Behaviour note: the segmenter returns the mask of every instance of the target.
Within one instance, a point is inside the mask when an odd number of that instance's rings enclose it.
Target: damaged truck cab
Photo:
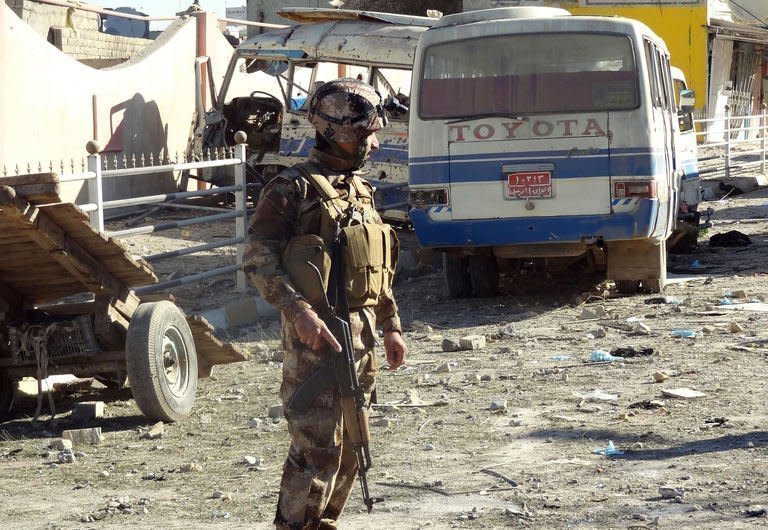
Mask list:
[[[233,145],[236,131],[247,133],[248,181],[257,188],[284,168],[305,160],[315,142],[315,131],[306,119],[307,102],[315,89],[324,82],[340,77],[356,77],[369,83],[380,92],[389,115],[389,125],[377,133],[380,146],[364,169],[366,178],[374,184],[378,209],[390,220],[405,220],[407,193],[408,105],[412,64],[418,37],[437,19],[363,11],[295,8],[280,10],[279,15],[299,23],[294,25],[261,33],[236,47],[217,95],[211,82],[212,109],[203,108],[202,97],[198,96],[197,123],[194,141],[197,149],[214,150]],[[197,177],[219,185],[232,183],[232,173],[208,170]],[[254,79],[242,93],[235,87],[234,78],[242,73]],[[197,66],[199,74],[207,60],[198,57]]]

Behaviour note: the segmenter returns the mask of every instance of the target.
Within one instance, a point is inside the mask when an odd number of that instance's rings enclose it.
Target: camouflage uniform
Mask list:
[[[357,463],[343,427],[338,391],[335,385],[329,386],[317,396],[307,414],[297,414],[289,409],[288,403],[296,388],[321,366],[333,352],[328,345],[316,352],[301,342],[294,327],[294,320],[310,305],[292,284],[281,262],[281,252],[292,237],[304,234],[320,234],[319,194],[298,169],[289,167],[265,185],[251,221],[251,229],[245,259],[245,267],[250,279],[265,300],[280,309],[282,317],[282,344],[285,351],[281,395],[291,439],[290,451],[284,465],[275,523],[278,528],[300,529],[309,528],[334,528],[356,479]],[[367,394],[373,387],[377,367],[374,353],[376,325],[381,326],[385,332],[391,330],[400,331],[400,323],[390,285],[385,287],[377,304],[370,307],[350,307],[350,326],[355,356],[359,361],[358,377]],[[350,172],[330,169],[338,166],[338,159],[315,148],[306,169],[314,173],[322,173],[343,198],[353,199],[358,195],[351,179],[358,179],[358,186],[364,181]],[[357,197],[358,201],[372,210],[379,222],[371,198]]]

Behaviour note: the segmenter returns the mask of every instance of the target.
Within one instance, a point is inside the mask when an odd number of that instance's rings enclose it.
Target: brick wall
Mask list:
[[[117,36],[90,29],[80,29],[75,31],[67,27],[50,27],[50,42],[64,53],[91,66],[113,64],[117,61],[125,60],[131,57],[144,48],[152,40],[146,39]]]
[[[75,9],[68,14],[68,8],[39,3],[29,0],[6,0],[8,6],[38,34],[66,54],[89,66],[100,68],[113,65],[126,60],[147,45],[152,40],[117,36],[99,32],[99,14]]]

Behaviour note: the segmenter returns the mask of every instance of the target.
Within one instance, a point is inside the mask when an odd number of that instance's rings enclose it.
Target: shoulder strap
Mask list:
[[[312,171],[310,166],[307,164],[299,164],[294,167],[302,173],[302,174],[323,198],[325,200],[336,199],[340,197],[338,191],[333,187],[325,176]]]
[[[371,189],[371,184],[364,180],[360,177],[356,175],[352,175],[351,181],[355,189],[357,196],[372,198]]]

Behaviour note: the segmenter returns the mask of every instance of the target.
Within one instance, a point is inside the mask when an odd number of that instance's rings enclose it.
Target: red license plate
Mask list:
[[[547,198],[552,198],[552,193],[551,172],[547,171],[533,171],[529,172],[518,172],[506,174],[508,179],[506,193],[507,198],[512,199]]]

